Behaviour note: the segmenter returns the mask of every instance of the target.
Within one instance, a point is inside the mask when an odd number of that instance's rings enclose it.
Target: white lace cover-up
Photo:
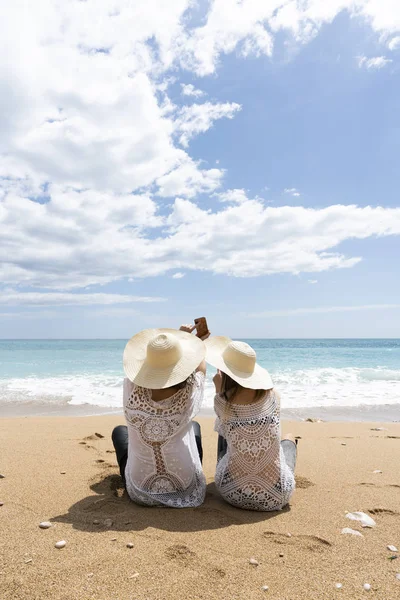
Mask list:
[[[198,506],[204,502],[206,483],[197,448],[192,424],[192,420],[199,410],[203,399],[205,375],[198,371],[191,376],[186,387],[178,391],[168,399],[157,402],[152,400],[151,391],[137,386],[125,378],[123,401],[129,436],[128,457],[125,473],[127,491],[131,499],[140,504],[154,506],[167,506],[181,508]]]
[[[223,498],[232,505],[246,509],[262,511],[280,510],[288,503],[295,486],[294,475],[286,463],[280,443],[280,421],[279,398],[273,390],[251,405],[241,405],[228,402],[218,393],[215,397],[215,409],[217,416],[215,430],[226,439],[228,447],[227,452],[217,464],[215,480],[216,485]]]

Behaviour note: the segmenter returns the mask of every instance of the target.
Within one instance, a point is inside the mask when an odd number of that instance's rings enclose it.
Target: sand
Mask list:
[[[257,513],[233,508],[220,499],[213,483],[216,442],[212,419],[202,419],[205,455],[204,466],[208,484],[206,501],[200,508],[179,510],[140,507],[129,501],[121,486],[110,436],[113,427],[121,422],[121,417],[50,417],[1,419],[0,424],[0,472],[6,477],[0,480],[0,573],[0,600],[78,600],[239,599],[312,600],[374,597],[389,600],[400,598],[400,560],[388,560],[394,553],[387,550],[389,543],[400,548],[400,424],[283,422],[283,431],[300,436],[297,474],[298,486],[288,509],[273,513]],[[376,528],[366,529],[344,517],[347,511],[365,511],[376,520]],[[364,538],[340,534],[343,527],[351,527],[362,532]],[[53,545],[60,540],[66,540],[66,547],[58,551]],[[39,529],[41,521],[52,521],[51,529]],[[372,591],[364,592],[363,583],[371,583]],[[253,556],[260,563],[257,567],[248,562]],[[335,590],[335,583],[342,583],[342,590]],[[381,425],[387,431],[372,431]],[[381,468],[382,474],[372,472]]]

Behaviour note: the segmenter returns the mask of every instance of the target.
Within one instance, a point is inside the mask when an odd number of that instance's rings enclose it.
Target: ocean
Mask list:
[[[347,409],[359,414],[383,407],[390,408],[392,418],[400,413],[400,339],[252,339],[247,341],[256,349],[258,362],[270,371],[275,385],[281,393],[283,411],[290,416],[305,414],[341,414]],[[0,340],[0,414],[7,415],[36,414],[78,414],[109,413],[121,411],[123,371],[122,355],[126,340]],[[204,411],[212,411],[213,391],[212,377],[216,370],[208,368]]]

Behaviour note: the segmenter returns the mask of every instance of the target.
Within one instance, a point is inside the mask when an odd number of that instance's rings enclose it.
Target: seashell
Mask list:
[[[357,536],[364,537],[362,533],[360,533],[360,532],[350,528],[343,528],[341,531],[342,534],[351,534]]]
[[[28,558],[30,559],[26,559],[25,562],[24,560],[25,564],[31,563],[33,560],[32,558]]]
[[[93,577],[94,573],[88,573],[87,577]]]
[[[381,474],[382,472],[382,470],[376,469],[378,470],[374,470],[373,473],[376,474]]]
[[[55,547],[59,549],[64,548],[66,545],[66,541],[62,540],[57,542],[56,541]]]
[[[281,557],[284,557],[284,553],[281,553],[280,552],[279,557],[283,558]]]
[[[372,431],[387,431],[387,429],[382,427],[375,427],[370,429]]]
[[[250,564],[256,566],[260,565],[259,564],[259,562],[254,558],[250,558],[249,561]]]
[[[4,504],[1,500],[0,502],[0,506],[3,506]]]
[[[288,536],[286,537],[292,537],[292,534],[290,533],[285,534]]]
[[[112,519],[105,519],[104,521],[104,525],[107,527],[112,527],[113,523]]]
[[[397,573],[396,575],[396,579],[400,580],[400,573]]]
[[[96,519],[94,521],[93,519],[93,524],[97,525],[100,524],[100,521]]]
[[[60,474],[66,474],[66,471],[61,471]]]
[[[341,589],[343,587],[342,583],[336,583],[335,586],[336,589]]]
[[[5,477],[5,475],[0,473],[0,479],[6,478]]]
[[[369,591],[371,590],[371,585],[369,583],[365,583],[363,586],[364,590]]]
[[[342,442],[341,444],[342,446],[346,446],[347,444]]]
[[[129,548],[133,548],[134,546],[134,544],[130,542],[126,544],[126,547]]]
[[[42,522],[39,524],[39,528],[43,529],[47,529],[51,527],[52,525],[52,523],[48,522],[44,521],[46,522]]]
[[[362,512],[355,512],[351,513],[347,513],[346,516],[347,518],[353,520],[358,521],[360,522],[362,527],[367,527],[371,528],[376,526],[376,522],[368,515]]]
[[[398,549],[393,545],[388,545],[387,548],[389,551],[394,552],[398,552]]]
[[[129,577],[131,579],[137,578],[139,575],[139,574],[140,573],[136,572]]]
[[[267,591],[269,590],[269,586],[267,585],[263,585],[261,588],[262,591]]]
[[[110,539],[112,540],[110,541],[114,541],[113,542],[117,540],[117,538],[115,537]]]

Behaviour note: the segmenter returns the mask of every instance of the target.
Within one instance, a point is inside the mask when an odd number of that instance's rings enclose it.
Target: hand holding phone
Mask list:
[[[195,326],[197,331],[196,335],[201,339],[206,339],[210,334],[208,327],[207,322],[205,317],[199,317],[201,318],[194,319]]]

